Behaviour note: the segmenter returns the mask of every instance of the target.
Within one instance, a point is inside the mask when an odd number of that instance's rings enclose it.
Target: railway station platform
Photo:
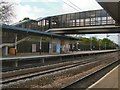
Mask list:
[[[120,65],[119,65],[113,69],[99,80],[95,83],[89,87],[88,88],[87,90],[89,90],[101,88],[102,90],[102,88],[107,89],[111,89],[109,90],[113,89],[117,90],[116,89],[120,90],[120,82],[119,71]]]
[[[32,66],[33,62],[35,64],[39,62],[39,63],[43,64],[53,62],[53,63],[57,62],[61,62],[65,61],[69,59],[73,60],[78,58],[82,58],[88,56],[95,56],[95,55],[108,53],[120,51],[116,49],[112,50],[101,50],[89,51],[85,51],[71,52],[64,54],[58,54],[50,55],[52,54],[47,55],[49,54],[45,55],[33,54],[33,55],[31,54],[27,56],[25,55],[26,56],[17,55],[13,57],[4,57],[0,58],[0,61],[2,61],[2,66],[5,67],[18,67],[24,64],[31,64]]]
[[[85,51],[73,51],[72,53],[72,51],[65,54],[55,54],[41,53],[42,54],[38,53],[17,53],[16,55],[12,55],[4,56],[1,58],[0,59],[4,58],[2,59],[7,58],[16,58],[20,57],[18,58],[22,57],[20,58],[29,57],[33,57],[44,56],[48,56],[61,55],[75,54],[86,54],[93,53],[97,53],[102,52],[100,53],[105,52],[117,51],[117,49],[113,49],[111,50],[99,50]]]

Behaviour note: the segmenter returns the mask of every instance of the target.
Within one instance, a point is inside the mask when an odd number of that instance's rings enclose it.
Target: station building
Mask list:
[[[3,56],[7,56],[12,54],[23,53],[44,53],[53,54],[68,53],[72,47],[69,47],[72,45],[76,43],[77,43],[78,39],[66,36],[63,36],[56,34],[44,32],[32,29],[22,28],[9,25],[1,25],[2,30],[0,30],[0,32],[2,35],[2,44],[0,46],[1,51],[2,49],[2,54]]]

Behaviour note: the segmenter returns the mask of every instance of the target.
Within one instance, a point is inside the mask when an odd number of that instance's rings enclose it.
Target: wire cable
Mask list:
[[[63,2],[72,8],[78,11],[80,11],[69,4],[63,1]]]
[[[78,9],[81,10],[81,8],[80,8],[76,5],[70,1],[68,0],[67,1],[69,2],[73,5]]]

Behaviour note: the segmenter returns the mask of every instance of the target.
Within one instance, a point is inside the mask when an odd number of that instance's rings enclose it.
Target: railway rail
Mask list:
[[[73,89],[81,89],[90,90],[92,89],[87,88],[101,78],[111,70],[117,66],[119,66],[120,64],[120,59],[118,60],[113,62],[95,71],[87,75],[86,75],[78,80],[75,81],[70,84],[67,85],[61,88],[61,90],[64,90],[72,88]]]
[[[75,59],[81,59],[85,57],[85,58],[87,57],[91,57],[96,56],[102,54],[116,52],[120,50],[102,50],[100,51],[83,51],[71,53],[65,54],[55,55],[51,55],[35,56],[30,56],[22,57],[6,58],[0,58],[1,61],[2,59],[2,72],[6,72],[9,71],[22,69],[34,67],[43,66],[51,64],[54,64],[62,62],[70,61],[72,58],[72,60]]]
[[[26,64],[25,66],[11,67],[7,68],[2,68],[2,72],[10,72],[15,71],[28,69],[32,68],[36,68],[41,66],[44,67],[48,66],[52,66],[60,64],[64,64],[62,63],[67,64],[65,65],[72,63],[70,62],[75,62],[79,60],[89,59],[91,56],[95,58],[98,56],[101,56],[99,55],[89,55],[85,57],[83,56],[82,58],[81,56],[76,58],[72,58],[72,57],[69,59],[56,60],[53,64],[52,62],[50,63],[38,63],[40,62],[36,63],[35,62],[35,66],[34,63],[30,64]],[[36,58],[36,60],[39,61],[39,59],[40,58]],[[75,60],[74,61],[74,59],[75,59]],[[48,59],[48,61],[49,61],[49,60]],[[56,62],[57,61],[59,62]],[[37,59],[38,59],[38,60],[37,60]]]
[[[6,78],[15,76],[27,74],[31,73],[38,72],[51,69],[62,67],[69,65],[72,65],[81,63],[87,61],[94,61],[95,58],[98,58],[98,55],[95,55],[97,56],[93,56],[91,59],[90,57],[79,59],[77,61],[77,59],[73,61],[69,61],[60,63],[54,64],[43,66],[34,67],[32,68],[28,68],[17,70],[5,72],[2,73],[3,78],[2,76],[3,79]],[[104,57],[102,56],[104,55],[99,55],[99,58]],[[109,54],[105,54],[104,56],[107,55]]]
[[[95,58],[93,59],[89,58],[91,59],[87,59],[77,62],[79,61],[75,62],[71,63],[72,64],[64,65],[59,67],[57,66],[51,69],[49,69],[47,68],[44,72],[43,70],[39,71],[35,71],[35,68],[32,73],[31,71],[31,75],[29,70],[28,73],[26,69],[26,73],[22,73],[22,72],[18,74],[15,75],[11,73],[9,77],[8,73],[7,75],[5,74],[1,75],[3,76],[2,79],[3,79],[2,84],[9,83],[10,82],[14,82],[18,80],[29,78],[34,77],[40,75],[44,75],[45,74],[54,72],[62,70],[67,69],[81,65],[82,65],[92,62],[92,63],[97,62],[93,60],[95,60]]]
[[[38,71],[37,72],[35,71],[34,70],[36,69],[32,70],[34,71],[33,73],[32,71],[31,74],[27,74],[30,73],[29,71],[28,73],[21,73],[20,75],[20,73],[17,75],[18,74],[14,75],[9,75],[11,76],[7,75],[9,76],[6,75],[6,77],[4,73],[3,78],[2,84],[7,84],[13,82],[15,82],[21,80],[25,80],[26,78],[30,78],[42,75],[49,74],[54,72],[58,72],[63,70],[68,69],[79,66],[83,66],[92,65],[94,64],[102,61],[106,59],[103,58],[107,57],[106,60],[106,61],[111,58],[112,58],[112,59],[116,57],[115,55],[117,54],[114,55],[114,53],[106,55],[102,55],[98,58],[96,59],[95,57],[94,59],[92,58],[80,61],[75,62],[71,64],[70,63],[64,66],[65,65],[57,67],[55,69],[55,67],[51,69],[47,69],[44,71],[40,71],[42,72]],[[65,88],[67,87],[63,87],[61,88]]]

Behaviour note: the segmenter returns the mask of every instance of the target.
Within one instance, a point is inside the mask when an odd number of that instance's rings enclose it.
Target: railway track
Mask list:
[[[9,62],[9,61],[8,59],[6,63],[6,60],[2,62],[2,72],[5,72],[17,70],[29,68],[32,68],[42,66],[46,66],[47,65],[60,63],[69,61],[73,61],[75,58],[75,60],[78,59],[86,59],[86,58],[98,56],[104,54],[108,54],[106,53],[97,53],[95,56],[95,53],[90,54],[92,53],[87,54],[87,55],[83,53],[83,55],[82,55],[78,53],[73,53],[73,56],[68,56],[60,57],[62,56],[53,58],[52,56],[52,58],[50,57],[47,61],[47,58],[45,58],[45,62],[44,63],[43,59],[39,58],[32,58],[35,60],[27,59],[24,60],[24,58],[20,59],[21,58],[18,58],[18,62],[17,59],[14,61],[15,60],[13,60]],[[18,66],[14,66],[17,64],[15,64],[16,62],[15,61],[17,61],[19,64],[16,65]],[[111,53],[113,52],[109,52],[107,53]],[[19,61],[20,60],[20,63]]]
[[[5,77],[5,74],[3,78],[2,84],[7,84],[13,82],[20,81],[18,80],[23,80],[29,78],[35,77],[41,75],[43,75],[55,72],[61,71],[67,69],[68,69],[79,66],[85,66],[86,65],[87,67],[88,63],[90,65],[91,64],[92,65],[96,63],[100,62],[106,57],[108,57],[106,60],[107,60],[112,57],[113,58],[117,56],[114,56],[114,54],[109,54],[107,55],[103,55],[98,57],[100,58],[97,58],[99,60],[96,60],[96,58],[93,58],[88,59],[80,61],[75,62],[71,64],[70,63],[67,65],[55,68],[55,67],[51,69],[43,71],[39,72],[41,71],[37,71],[37,72],[33,70],[35,72],[31,72],[31,74],[27,74],[30,73],[29,71],[26,75],[26,73],[18,74],[17,76],[17,73],[14,77],[14,75],[10,76],[12,75],[9,76],[9,75]],[[112,56],[110,57],[108,56]]]
[[[2,84],[7,84],[5,83],[13,82],[23,79],[35,77],[35,76],[47,74],[55,72],[62,70],[67,69],[81,65],[83,65],[91,62],[91,59],[86,59],[88,60],[84,60],[80,62],[76,62],[75,64],[64,66],[52,69],[44,71],[39,72],[35,72],[33,73],[32,71],[32,74],[28,74],[30,73],[21,75],[14,76],[6,77],[3,76],[3,79]],[[92,63],[98,62],[96,61],[92,61]],[[92,60],[93,60],[93,59],[92,58]],[[11,79],[11,77],[12,77],[12,78]]]
[[[23,75],[33,73],[39,72],[47,70],[56,68],[63,67],[70,65],[75,65],[81,63],[81,64],[87,62],[85,63],[92,61],[94,61],[96,58],[96,56],[92,57],[94,58],[89,58],[81,60],[78,60],[67,62],[55,64],[50,65],[46,66],[31,68],[23,69],[11,71],[5,72],[2,73],[2,79],[11,77]],[[99,58],[103,57],[103,55],[100,55]]]
[[[101,78],[111,70],[117,66],[119,66],[120,62],[120,58],[119,60],[113,62],[95,71],[87,75],[86,75],[78,80],[75,81],[70,84],[67,85],[61,88],[61,90],[72,89],[70,88],[75,89],[80,89],[89,90],[89,88],[87,88]]]
[[[59,60],[57,60],[53,62],[52,63],[50,59],[49,61],[51,62],[45,62],[43,63],[39,62],[30,64],[26,64],[20,65],[17,67],[12,67],[14,66],[8,67],[2,67],[2,72],[8,72],[17,70],[21,70],[22,69],[23,70],[27,68],[27,69],[32,68],[34,68],[42,66],[52,65],[60,63],[65,63],[69,61],[69,62],[74,61],[73,58],[68,58],[70,59],[65,60],[67,59],[63,60],[65,59]],[[90,55],[89,55],[85,57],[82,56],[81,58],[81,56],[77,58],[74,59],[79,60],[81,59],[81,60],[85,59],[90,58]],[[97,55],[95,56],[93,55],[92,57],[97,57]],[[39,61],[41,60],[35,59]]]

